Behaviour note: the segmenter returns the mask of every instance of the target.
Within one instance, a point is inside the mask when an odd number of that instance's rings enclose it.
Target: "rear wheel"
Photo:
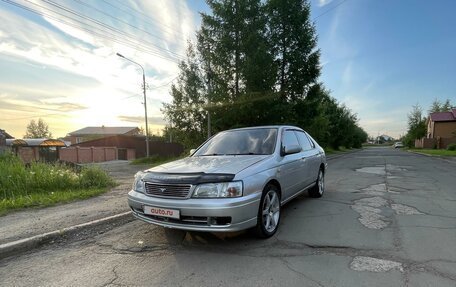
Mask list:
[[[324,178],[324,173],[323,169],[320,169],[319,172],[316,183],[313,187],[309,189],[308,193],[310,197],[317,198],[323,197],[322,196],[323,194],[325,189]]]
[[[275,234],[278,228],[280,221],[281,211],[279,190],[276,186],[269,184],[265,188],[263,192],[261,200],[258,214],[257,225],[255,229],[257,236],[263,238],[268,238]]]

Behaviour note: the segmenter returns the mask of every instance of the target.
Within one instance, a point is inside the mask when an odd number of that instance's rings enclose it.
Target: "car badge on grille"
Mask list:
[[[166,190],[166,188],[159,188],[159,189],[163,194]]]

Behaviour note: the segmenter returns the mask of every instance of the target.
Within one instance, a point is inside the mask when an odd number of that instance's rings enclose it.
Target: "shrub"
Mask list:
[[[0,199],[12,199],[23,196],[29,196],[32,194],[52,193],[57,191],[82,190],[89,188],[98,188],[111,187],[116,183],[108,176],[106,172],[97,167],[85,167],[80,172],[65,165],[56,163],[52,164],[40,162],[33,162],[27,168],[18,157],[10,153],[0,155]]]
[[[81,186],[86,188],[93,187],[108,187],[113,186],[116,184],[115,183],[112,179],[105,171],[100,168],[96,166],[91,166],[87,167],[84,167],[81,172],[80,174],[79,181]]]
[[[447,150],[452,151],[456,151],[456,143],[452,143],[454,144],[450,144],[447,146]]]

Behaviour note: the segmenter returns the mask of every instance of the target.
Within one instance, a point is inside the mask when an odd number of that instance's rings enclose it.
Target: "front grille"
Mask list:
[[[186,198],[188,196],[191,186],[192,185],[186,184],[161,184],[146,182],[145,185],[145,190],[147,195],[163,197],[164,197]]]

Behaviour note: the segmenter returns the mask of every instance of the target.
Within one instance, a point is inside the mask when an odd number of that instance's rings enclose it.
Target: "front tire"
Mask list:
[[[313,187],[309,189],[308,193],[310,197],[314,198],[318,198],[322,197],[323,194],[325,189],[324,178],[324,173],[323,169],[320,169],[319,172],[316,183]]]
[[[274,185],[268,184],[263,191],[257,218],[257,225],[255,228],[255,232],[258,237],[263,238],[268,238],[274,235],[277,230],[279,226],[281,215],[281,211],[280,196],[279,189]]]

